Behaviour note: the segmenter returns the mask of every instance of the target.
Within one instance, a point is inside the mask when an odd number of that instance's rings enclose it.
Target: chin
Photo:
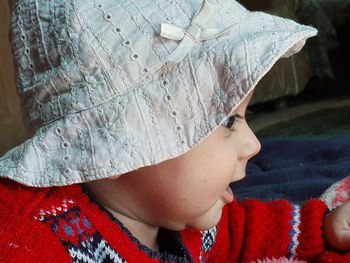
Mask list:
[[[221,210],[215,213],[215,215],[211,214],[205,215],[204,214],[202,218],[200,218],[191,224],[188,225],[188,227],[194,229],[202,231],[204,230],[208,230],[218,225],[219,222],[221,218],[222,212],[222,208]]]

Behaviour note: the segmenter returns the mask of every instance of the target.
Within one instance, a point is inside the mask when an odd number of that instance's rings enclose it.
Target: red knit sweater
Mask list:
[[[217,227],[207,231],[185,230],[180,233],[166,230],[160,231],[159,239],[161,252],[152,251],[138,242],[110,213],[92,199],[80,185],[48,188],[33,188],[23,186],[11,181],[0,179],[0,262],[155,262],[221,262],[250,262],[259,259],[295,255],[299,258],[310,261],[325,262],[350,262],[350,254],[340,255],[326,250],[322,235],[322,223],[326,206],[322,201],[314,199],[309,201],[301,208],[283,200],[264,203],[257,200],[247,200],[239,204],[234,202],[224,208],[222,219]]]

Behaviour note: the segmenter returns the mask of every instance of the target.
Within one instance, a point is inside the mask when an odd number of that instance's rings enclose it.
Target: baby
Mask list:
[[[245,112],[257,83],[279,58],[289,56],[299,51],[307,38],[315,35],[317,30],[285,19],[259,12],[250,12],[234,0],[184,1],[75,0],[71,1],[21,0],[14,4],[10,33],[15,63],[17,88],[21,99],[25,123],[31,136],[27,141],[6,153],[0,160],[0,262],[253,262],[263,258],[294,257],[301,260],[324,262],[349,262],[350,255],[339,250],[350,250],[350,203],[345,203],[328,214],[326,204],[318,198],[310,200],[300,207],[285,200],[266,202],[250,199],[237,203],[228,184],[244,178],[247,161],[259,152],[261,145],[246,123]]]

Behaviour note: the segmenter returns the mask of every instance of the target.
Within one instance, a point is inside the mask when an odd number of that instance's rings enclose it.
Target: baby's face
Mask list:
[[[121,189],[127,189],[124,194],[129,196],[124,200],[122,206],[127,208],[129,214],[142,221],[151,225],[161,226],[173,230],[181,230],[189,227],[201,230],[211,228],[219,222],[223,206],[232,201],[232,195],[228,190],[229,184],[245,177],[247,161],[260,151],[260,143],[247,125],[246,121],[242,119],[234,123],[233,131],[223,126],[220,127],[203,142],[185,154],[179,157],[123,175],[115,181]],[[251,94],[240,105],[236,111],[238,115],[244,116]]]

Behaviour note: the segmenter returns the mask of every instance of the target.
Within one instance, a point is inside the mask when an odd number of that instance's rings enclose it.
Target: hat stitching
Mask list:
[[[129,9],[130,7],[126,5],[125,7],[125,1],[120,1],[121,5],[124,9],[124,10],[128,12],[129,15],[134,22],[137,27],[141,31],[148,41],[153,50],[158,56],[159,62],[155,62],[153,65],[149,66],[147,70],[150,74],[146,74],[146,77],[149,77],[149,75],[156,72],[153,71],[158,69],[160,67],[159,63],[163,63],[165,62],[165,58],[162,54],[159,49],[162,46],[158,45],[156,47],[156,42],[152,41],[153,37],[145,30],[141,21],[139,21],[138,17],[133,15],[131,10]],[[135,85],[136,86],[144,85],[142,84],[147,81],[147,78],[140,82]],[[136,13],[140,12],[141,14],[141,10],[138,9],[138,12],[134,12]],[[153,29],[154,30],[155,30],[152,24],[150,23]],[[146,17],[143,17],[146,22]],[[166,46],[163,45],[163,46],[166,50]],[[136,6],[135,4],[135,8],[139,8]],[[162,41],[160,38],[159,39]]]
[[[199,86],[196,74],[195,73],[191,56],[188,56],[185,58],[186,60],[187,58],[190,69],[190,73],[193,81],[195,91],[197,95],[200,106],[203,113],[203,117],[205,122],[206,127],[205,128],[205,133],[207,133],[209,129],[210,131],[210,126],[208,118],[208,113],[204,104],[204,102],[199,89]],[[182,63],[181,61],[180,63]]]
[[[39,152],[38,149],[39,143],[35,143],[34,145],[36,146],[34,148],[33,146],[36,156],[39,156]],[[38,163],[38,169],[39,171],[43,171],[43,169],[41,165],[41,162],[40,161],[36,163]],[[37,140],[36,141],[38,142],[40,138],[38,135],[37,137],[33,138],[33,141]]]
[[[163,18],[164,18],[171,23],[174,23],[173,17],[172,16],[168,16],[168,11],[167,13],[161,5],[161,3],[164,3],[164,1],[162,1],[154,0],[154,1],[157,5],[160,11],[159,13],[161,14]]]
[[[225,55],[225,59],[223,64],[224,70],[225,72],[228,77],[226,80],[227,83],[225,83],[221,86],[227,87],[227,88],[223,90],[227,91],[227,95],[230,99],[226,102],[229,109],[225,110],[225,112],[229,115],[231,115],[231,109],[235,107],[235,105],[238,105],[235,99],[234,99],[237,95],[238,84],[237,84],[235,80],[235,76],[239,73],[239,70],[238,65],[236,61],[232,59],[226,59],[231,56],[230,55],[227,51],[228,50],[224,50]],[[236,88],[232,89],[232,86]]]
[[[172,2],[176,2],[175,3],[184,14],[186,15],[189,20],[191,20],[192,16],[193,16],[191,12],[185,7],[181,4],[183,3],[178,1],[179,0],[174,0],[172,1],[170,0],[171,4]]]
[[[144,16],[141,9],[137,6],[135,2],[132,1],[134,8],[138,11],[133,13],[130,6],[126,4],[124,0],[120,0],[121,5],[124,9],[129,15],[134,22],[137,27],[143,34],[146,38],[153,51],[158,55],[159,62],[163,63],[167,62],[165,57],[160,50],[162,46],[160,45],[156,45],[154,41],[153,40],[154,37],[150,35],[144,27],[142,21],[140,21],[138,16],[133,14],[141,14],[143,15],[143,19],[148,22],[155,32],[157,31],[155,29],[151,22],[147,20],[145,14]],[[165,49],[166,47],[163,42],[163,46]],[[161,38],[157,38],[161,41],[162,42]],[[157,64],[156,61],[155,64]]]
[[[280,23],[284,25],[284,30],[287,31],[288,30],[288,26],[285,20],[283,19],[279,19],[280,22],[282,22]]]
[[[18,7],[16,11],[17,17],[17,23],[21,37],[20,38],[24,48],[28,48],[26,38],[25,32],[23,31],[23,27],[20,25],[18,24],[24,24],[20,12],[19,13],[20,9]],[[28,69],[27,64],[28,66],[28,61],[31,61],[31,58],[28,53],[23,57],[22,57],[19,63],[23,69]],[[30,68],[29,69],[34,75],[34,69]],[[20,78],[22,78],[22,73],[20,73]],[[26,61],[25,62],[25,57],[28,60]],[[20,82],[23,83],[24,83],[24,81]],[[21,23],[18,22],[20,21]],[[19,5],[20,7],[20,4]]]
[[[182,77],[181,80],[183,83],[183,87],[185,91],[186,95],[186,100],[189,107],[190,108],[191,116],[193,120],[194,125],[195,133],[197,133],[199,129],[198,124],[198,112],[196,107],[195,109],[195,105],[192,103],[194,100],[189,90],[190,84],[185,76],[185,71],[182,64],[189,63],[188,61],[184,61],[184,63],[179,63],[178,66],[179,72]]]
[[[59,62],[60,63],[56,62],[59,66],[57,70],[63,77],[66,81],[70,88],[72,88],[71,82],[63,69],[67,62],[66,61],[62,52],[62,49],[66,49],[65,48],[64,44],[67,45],[66,41],[61,40],[62,43],[60,43],[59,30],[56,26],[57,26],[58,22],[57,22],[59,18],[58,17],[59,15],[57,11],[56,13],[56,5],[55,7],[53,1],[50,1],[49,5],[50,15],[53,19],[49,21],[51,21],[51,25],[50,25],[53,30],[55,36],[53,39],[57,48]],[[65,15],[64,11],[61,11],[61,16]],[[54,70],[54,68],[51,69]],[[48,91],[50,91],[49,88]]]
[[[50,17],[54,19],[51,20],[51,25],[49,25],[53,28],[54,36],[55,36],[53,39],[55,42],[57,48],[57,52],[59,55],[60,63],[62,64],[64,60],[63,55],[59,41],[58,42],[59,36],[58,31],[56,27],[59,23],[58,20],[58,16],[56,6],[57,8],[57,3],[55,6],[55,1],[49,1],[49,7]]]
[[[166,102],[169,108],[168,116],[172,119],[175,126],[180,126],[179,121],[177,117],[177,111],[172,101],[173,100],[167,100]],[[165,92],[168,97],[171,93],[169,91],[169,87],[168,89],[169,82],[166,78],[165,76],[166,76],[165,70],[167,70],[167,68],[163,68],[162,71],[161,75],[162,79],[162,82],[160,86]],[[178,142],[182,150],[184,150],[183,147],[182,143],[179,143],[180,142],[181,142],[183,138],[182,134],[178,133],[177,135],[179,139],[178,138]],[[167,84],[165,86],[164,80],[168,81],[167,82]]]
[[[75,35],[80,33],[78,32],[73,32],[71,25],[67,22],[68,34],[70,38],[72,44],[74,48],[73,49],[73,53],[75,58],[79,64],[78,65],[81,72],[88,85],[83,87],[81,87],[85,89],[89,92],[90,86],[90,82],[88,81],[89,75],[86,70],[83,69],[81,61],[79,55],[78,49],[76,45],[76,41],[74,41],[72,35],[75,34]],[[116,87],[116,85],[111,85],[111,83],[114,83],[111,77],[110,78],[104,69],[105,68],[101,66],[101,62],[97,59],[100,57],[96,57],[96,62],[100,69],[102,74],[104,77],[104,81],[110,84],[109,87],[113,89],[110,91],[113,91],[116,95],[117,91],[112,87]],[[71,2],[72,10],[74,11],[75,15],[75,16],[78,20],[80,27],[81,31],[80,34],[86,38],[84,39],[89,39],[81,23],[81,21],[77,12],[75,8]],[[95,51],[94,50],[91,46],[90,42],[88,41],[87,41],[90,48],[93,53]],[[67,17],[67,11],[66,14],[66,21],[70,21],[72,20]],[[90,96],[90,100],[93,102],[93,101]],[[94,38],[98,40],[97,36]],[[95,103],[93,103],[93,105],[98,105]],[[90,31],[92,31],[91,28]]]
[[[38,14],[33,12],[35,11],[36,7],[35,3],[31,3],[33,6],[30,6],[29,10],[30,14],[30,21],[28,21],[28,26],[30,23],[30,27],[33,29],[31,33],[34,35],[34,42],[37,48],[40,49],[40,47],[44,50],[45,47],[44,47],[43,43],[40,43],[41,35],[42,32],[41,32],[39,24],[35,23],[33,17],[37,16]],[[33,72],[35,76],[35,70],[34,66],[31,61],[31,58],[29,58],[30,60],[27,65]],[[44,61],[43,58],[43,54],[39,52],[38,57],[40,59],[41,65],[45,65],[47,61]]]
[[[84,128],[88,130],[88,139],[83,137],[82,134],[82,127],[79,125],[75,125],[75,127],[78,127],[77,133],[79,142],[80,142],[81,151],[81,155],[83,160],[82,164],[86,164],[82,166],[82,173],[86,173],[86,168],[89,167],[89,164],[92,164],[92,167],[96,167],[96,161],[94,147],[93,148],[92,133],[91,128],[88,121],[83,113],[79,113],[79,116],[74,117],[74,121],[77,122],[78,118],[79,117],[86,126],[86,128]],[[89,159],[86,159],[87,155],[86,153],[90,152],[91,150],[90,158],[91,156],[91,161],[86,161]],[[89,144],[91,145],[86,145],[85,140],[91,143]],[[111,158],[112,163],[113,162],[113,158]]]
[[[209,56],[205,56],[207,57],[204,60],[204,61],[208,68],[213,82],[213,96],[212,101],[214,100],[215,105],[220,109],[220,114],[223,114],[224,112],[224,103],[227,102],[223,100],[225,92],[222,89],[218,88],[218,84],[219,82],[216,75],[215,70],[213,67],[212,63],[209,62]]]
[[[272,43],[273,47],[272,50],[272,54],[277,55],[279,51],[277,47],[278,36],[277,32],[282,32],[281,24],[277,22],[279,21],[279,19],[277,20],[278,19],[274,16],[272,16],[273,22],[274,22],[274,26],[275,30],[272,32],[271,31],[271,35],[274,40]]]
[[[107,89],[111,90],[113,92],[112,96],[119,96],[118,91],[120,86],[116,84],[113,77],[110,75],[114,73],[113,72],[109,72],[98,54],[89,41],[88,46],[89,46],[91,51],[95,56],[97,65],[98,65],[101,72],[104,77],[104,80],[107,85]],[[116,62],[116,58],[112,63],[113,67],[115,68],[122,80],[126,86],[128,85],[132,85],[129,81],[126,75],[120,69],[119,63]],[[112,54],[112,53],[106,46],[103,40],[100,37],[99,41],[102,41],[99,43],[101,48],[102,47],[107,54],[110,59],[111,59],[111,57],[115,58]],[[105,99],[100,99],[100,102],[97,104],[105,102]],[[85,34],[84,30],[82,30],[82,34]],[[125,91],[129,90],[127,86]],[[93,106],[97,105],[93,103]],[[90,84],[89,81],[88,84]]]
[[[38,5],[37,1],[34,3],[35,7],[36,8],[31,8],[31,10],[34,14],[35,11],[35,15],[30,16],[33,18],[31,22],[32,28],[37,28],[37,30],[34,30],[32,31],[37,33],[37,37],[34,38],[36,39],[38,48],[41,47],[44,52],[43,51],[44,54],[39,53],[39,56],[43,65],[48,64],[52,70],[53,66],[50,60],[47,52],[47,48],[44,39],[43,41],[44,35],[43,30],[41,26],[41,22],[40,24],[39,22]]]
[[[245,88],[245,87],[249,87],[252,82],[251,77],[252,79],[252,75],[250,74],[246,75],[245,74],[246,79],[245,83],[243,83],[237,87],[237,93],[239,97],[240,101],[244,101],[243,100],[242,96],[244,96],[244,90],[241,90]],[[246,68],[245,73],[248,72],[252,72],[250,67],[249,63],[246,62],[250,61],[250,59],[248,50],[247,45],[248,40],[244,39],[243,42],[243,46],[245,63],[244,64]]]
[[[110,158],[110,167],[118,167],[116,160],[119,159],[113,156],[117,156],[116,155],[112,149],[116,148],[116,144],[112,145],[112,140],[116,143],[114,138],[111,135],[111,130],[115,131],[114,132],[118,129],[118,130],[123,129],[126,135],[128,134],[127,130],[126,125],[123,125],[122,120],[124,119],[123,116],[124,112],[111,110],[112,116],[110,115],[108,116],[110,120],[108,120],[103,117],[107,114],[106,113],[101,107],[97,107],[101,122],[101,126],[99,127],[97,131],[99,136],[103,136],[106,138],[107,148],[109,155],[113,158]],[[121,124],[122,127],[116,128],[115,124]],[[97,167],[96,163],[96,159],[93,167]],[[86,122],[88,127],[90,126],[88,122]],[[91,145],[93,149],[93,142]],[[113,114],[117,115],[113,117]],[[91,138],[93,138],[92,135]]]
[[[75,63],[78,67],[79,71],[83,76],[85,80],[88,75],[88,73],[83,68],[84,66],[79,55],[78,47],[76,45],[76,41],[74,41],[74,40],[77,33],[76,31],[75,33],[71,25],[71,20],[68,16],[68,8],[66,4],[65,7],[65,20],[67,27],[67,36],[69,37],[72,48],[72,54],[74,58],[76,63]],[[92,100],[90,92],[88,92],[89,87],[89,83],[87,83],[87,85],[83,87],[87,92],[89,96],[90,101],[94,101]],[[78,18],[76,10],[74,8],[73,3],[71,3],[72,10],[75,12],[76,18]],[[86,33],[85,32],[82,27],[82,33]]]
[[[123,71],[121,71],[120,63],[107,46],[101,36],[97,33],[95,31],[85,18],[84,16],[80,16],[77,12],[75,7],[76,16],[80,22],[82,32],[84,35],[85,31],[83,25],[87,27],[86,28],[90,30],[90,32],[95,38],[100,46],[105,52],[112,63],[113,66],[116,70],[121,79],[126,87],[124,91],[127,91],[132,85],[126,75]],[[114,85],[110,87],[114,90],[115,95],[119,95],[121,93],[117,90],[113,89],[113,86],[116,87],[118,86],[114,84]],[[94,51],[94,50],[91,45],[91,41],[87,41],[92,51]],[[114,83],[113,78],[109,77],[106,79],[108,79],[113,83]],[[81,24],[81,19],[80,21],[79,16],[82,20],[83,24]],[[86,39],[90,39],[87,37],[86,35]],[[98,57],[96,53],[95,53],[97,57]]]
[[[87,156],[87,154],[83,154],[89,151],[88,150],[88,145],[86,145],[84,135],[83,137],[82,129],[79,124],[78,126],[77,124],[77,120],[78,118],[77,117],[72,120],[75,122],[76,132],[77,136],[80,149],[80,156],[79,156],[82,161],[82,165],[81,172],[84,174],[86,171],[89,164],[95,167],[96,162],[95,161],[95,156],[92,152],[91,156],[91,160],[88,161]],[[81,113],[81,117],[80,117],[83,122],[83,123],[87,124],[87,121]],[[89,137],[91,137],[91,135],[89,132]]]
[[[128,104],[129,100],[129,99],[126,95],[118,100],[119,105],[122,107],[120,114],[122,114],[118,117],[117,121],[121,123],[121,129],[125,130],[124,131],[125,137],[120,140],[126,140],[127,140],[129,132],[128,133],[128,128],[126,118],[126,105]],[[115,158],[115,163],[116,163],[118,168],[121,169],[123,163],[121,162],[117,162],[121,159],[119,158]],[[119,156],[118,157],[122,156],[120,154],[114,146],[113,150],[114,149],[116,150],[115,155]],[[126,145],[121,141],[121,142],[124,148]],[[123,157],[126,158],[126,155]]]
[[[235,76],[239,73],[239,67],[237,61],[233,59],[231,59],[231,54],[230,55],[226,48],[224,51],[225,53],[225,60],[223,64],[224,69],[226,73],[227,74],[229,75],[235,87],[239,86],[238,85],[235,80]],[[228,59],[229,57],[230,59]]]
[[[151,152],[151,156],[155,157],[154,149],[153,148],[151,142],[152,141],[150,136],[149,135],[150,131],[149,122],[147,122],[146,118],[147,118],[144,114],[143,109],[141,105],[139,100],[141,99],[133,92],[134,99],[136,103],[142,121],[146,131],[147,140],[148,146]],[[140,140],[133,137],[128,136],[128,139],[129,145],[134,145],[137,147],[130,147],[130,151],[132,158],[136,153],[137,155],[136,149],[139,149],[144,146],[140,142]],[[149,107],[146,102],[146,106],[148,107],[150,114],[153,115],[153,113]],[[143,100],[146,101],[145,98],[144,90],[142,90],[142,95],[144,96]],[[160,143],[159,138],[158,136],[157,140],[159,144]],[[152,162],[155,161],[153,158]]]
[[[118,110],[115,110],[117,106],[114,104],[110,104],[108,108],[111,108],[109,113],[105,112],[100,105],[97,109],[101,117],[102,116],[108,115],[109,120],[103,121],[97,127],[95,130],[91,130],[89,122],[85,119],[85,111],[80,114],[86,124],[86,127],[89,131],[92,150],[94,150],[93,144],[94,132],[98,136],[104,136],[109,143],[111,138],[123,148],[128,150],[128,139],[127,135],[129,134],[125,117],[126,104],[128,103],[128,97],[123,97],[116,102],[119,106]],[[116,158],[111,158],[111,167],[121,167],[116,160],[121,161],[118,147],[114,143],[114,146],[108,146],[109,156]],[[111,137],[110,129],[115,133],[124,134],[125,137],[121,138],[117,138],[117,142],[114,137]],[[93,167],[97,167],[96,160],[94,160]],[[89,168],[89,170],[94,170],[99,168]],[[93,158],[96,154],[91,154]],[[124,132],[118,132],[118,130],[122,131]],[[115,114],[115,116],[112,115]]]
[[[224,47],[228,48],[227,47],[228,42],[229,44],[230,39],[225,38],[225,35],[223,35],[220,40],[216,38],[213,39],[209,41],[203,41],[199,43],[199,52],[198,58],[203,58],[204,55],[205,57],[205,53],[213,52]],[[233,25],[234,24],[239,26],[241,24],[241,20],[245,19],[249,14],[248,13],[244,13],[239,19],[239,20],[234,23],[229,23]],[[214,45],[210,42],[214,41],[217,43]],[[232,26],[227,30],[232,30]],[[236,30],[239,32],[240,32],[240,30]]]
[[[149,111],[151,118],[152,125],[150,126],[154,129],[156,136],[157,141],[160,148],[161,149],[162,157],[163,158],[165,157],[165,153],[164,146],[162,143],[163,138],[161,138],[161,135],[159,131],[159,124],[157,121],[157,119],[154,114],[155,111],[150,96],[149,91],[148,93],[147,89],[143,89],[142,92],[145,101]],[[145,125],[146,127],[147,123],[145,120]]]
[[[251,79],[258,75],[262,72],[263,66],[262,64],[261,66],[257,59],[258,57],[256,54],[256,50],[258,50],[258,46],[256,46],[256,43],[257,37],[253,36],[254,35],[249,35],[247,38],[247,47],[245,47],[245,50],[250,50],[250,58],[253,62],[254,60],[254,70],[251,71],[252,73],[250,77],[250,81],[252,81]],[[269,39],[274,39],[273,34],[272,36],[270,32],[267,34]],[[265,54],[264,53],[265,57],[269,58],[271,53],[271,51]],[[273,44],[272,47],[273,48],[274,48]]]
[[[153,129],[156,135],[156,136],[160,150],[161,148],[162,156],[165,157],[164,146],[162,143],[162,141],[164,141],[158,128],[159,126],[159,122],[158,124],[157,119],[154,114],[155,110],[151,99],[150,94],[147,89],[142,89],[143,98],[146,103],[146,105],[148,109],[149,115],[150,113],[152,125],[150,125]],[[145,126],[149,123],[144,120]],[[148,135],[149,139],[151,138]],[[151,149],[151,144],[150,147]]]
[[[38,137],[39,144],[42,148],[47,154],[44,154],[44,163],[49,164],[50,163],[49,160],[51,157],[49,153],[50,151],[49,152],[49,147],[45,144],[44,137],[45,139],[44,132],[40,132],[39,136]],[[48,165],[49,167],[50,169],[51,167],[52,166]]]
[[[139,57],[138,53],[133,50],[131,44],[131,40],[125,38],[121,32],[122,31],[116,32],[114,29],[113,32],[123,40],[123,46],[127,48],[128,49],[130,53],[130,57],[132,60],[132,61],[136,62],[139,68],[139,73],[144,72],[140,69],[142,69],[142,67],[140,63],[137,61],[139,61],[138,58]],[[105,16],[109,15],[107,13],[103,7],[98,8],[96,8],[102,12],[104,16]],[[112,19],[108,19],[108,22],[114,27],[112,28],[117,28],[117,26]],[[96,0],[94,0],[95,4],[98,6]],[[135,57],[136,56],[138,57]]]
[[[65,134],[65,130],[56,124],[56,126],[54,134],[60,139],[58,143],[60,144],[60,148],[64,151],[62,158],[61,155],[55,157],[60,158],[61,158],[64,164],[63,166],[67,169],[69,169],[68,161],[67,157],[69,156],[69,152],[70,146],[69,140]],[[39,130],[40,132],[38,136],[35,137],[37,137],[39,142],[38,145],[45,149],[49,149],[49,148],[45,142],[45,138],[43,130]],[[52,158],[49,150],[45,155],[45,162],[47,163],[51,163],[48,161]],[[41,168],[38,170],[42,171],[45,170]],[[63,168],[61,169],[65,171],[63,172],[68,172],[65,170]],[[51,165],[49,169],[52,169]],[[40,166],[40,162],[38,162],[39,164]]]

